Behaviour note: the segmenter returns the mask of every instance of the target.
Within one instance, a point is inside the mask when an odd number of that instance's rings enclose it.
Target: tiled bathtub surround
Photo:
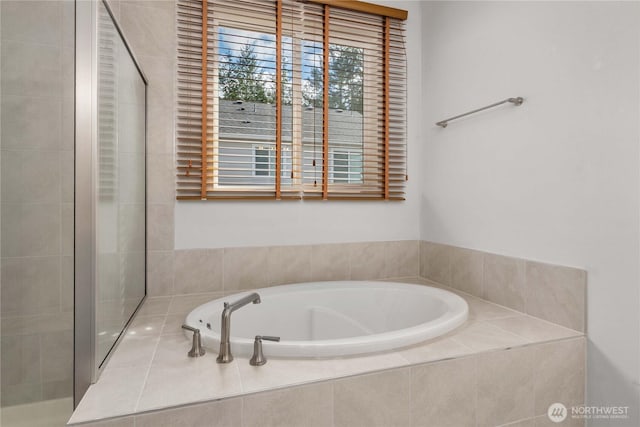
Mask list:
[[[568,322],[583,315],[584,304],[564,310],[553,299],[585,291],[585,272],[420,241],[400,241],[288,246],[179,250],[167,257],[161,252],[149,254],[163,260],[149,278],[149,288],[167,295],[148,298],[97,384],[92,386],[72,419],[75,424],[110,417],[131,416],[94,425],[172,425],[172,420],[189,420],[189,425],[209,425],[212,413],[222,426],[273,425],[404,425],[500,425],[519,421],[524,425],[542,425],[550,401],[564,402],[567,406],[583,403],[585,353],[582,321]],[[259,368],[249,366],[247,359],[238,357],[229,365],[216,364],[214,352],[196,360],[185,357],[190,344],[180,327],[189,311],[207,301],[244,290],[295,282],[357,279],[394,280],[445,287],[467,299],[470,310],[468,323],[442,338],[397,351],[350,358],[309,360],[270,359],[268,364]],[[439,284],[417,275],[439,279]],[[480,298],[502,302],[500,306]],[[173,408],[182,405],[191,405],[183,409]]]
[[[176,295],[211,292],[233,293],[251,289],[284,284],[314,281],[335,280],[368,280],[415,277],[419,274],[420,246],[419,241],[393,241],[391,242],[375,242],[311,245],[177,250],[174,255],[172,265],[168,263],[157,272],[152,271],[149,278],[149,289],[152,296],[165,295]],[[167,281],[166,276],[170,273],[174,276],[172,281]],[[158,256],[156,252],[149,256]]]
[[[542,263],[423,241],[400,241],[284,246],[176,250],[172,256],[159,252],[149,253],[155,267],[148,276],[150,296],[163,296],[219,292],[226,294],[274,285],[325,280],[370,280],[405,278],[419,276],[446,285],[478,297],[581,331],[585,331],[586,283],[586,271],[578,269]]]
[[[420,276],[452,287],[479,297],[579,331],[586,331],[586,291],[587,275],[585,270],[548,264],[423,241],[421,245]]]
[[[251,367],[246,358],[237,357],[232,364],[222,365],[215,363],[215,353],[209,351],[203,358],[191,359],[185,357],[191,343],[179,329],[187,312],[199,304],[222,295],[218,293],[151,298],[147,301],[97,384],[92,386],[73,418],[75,423],[108,417],[131,414],[220,399],[225,400],[186,408],[135,416],[111,422],[117,425],[162,425],[172,425],[170,420],[189,420],[188,425],[208,425],[207,414],[214,414],[224,426],[283,425],[314,425],[307,416],[311,413],[317,425],[339,426],[378,425],[464,425],[465,420],[477,420],[480,425],[496,425],[539,416],[545,413],[548,398],[572,404],[582,403],[584,383],[584,339],[579,332],[499,306],[461,292],[471,308],[468,322],[456,331],[432,341],[396,351],[349,358],[309,360],[270,359],[264,367]],[[439,286],[422,279],[403,281]],[[325,381],[292,389],[287,387]]]

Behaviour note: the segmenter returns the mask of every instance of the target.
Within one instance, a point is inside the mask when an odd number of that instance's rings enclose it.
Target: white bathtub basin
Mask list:
[[[255,335],[268,335],[282,337],[279,343],[263,341],[264,354],[268,357],[333,357],[368,353],[389,350],[421,342],[445,334],[464,323],[468,315],[468,307],[464,299],[448,291],[428,286],[389,282],[363,281],[342,281],[338,282],[319,282],[278,286],[256,290],[261,296],[261,304],[250,304],[235,311],[231,317],[231,347],[233,356],[250,356],[253,351],[253,343]],[[215,352],[219,351],[221,318],[224,301],[233,302],[251,292],[244,292],[211,301],[196,308],[187,316],[186,323],[201,330],[205,347]]]

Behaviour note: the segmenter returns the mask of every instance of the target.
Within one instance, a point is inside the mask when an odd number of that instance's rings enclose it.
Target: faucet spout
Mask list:
[[[251,303],[256,304],[261,303],[260,295],[257,293],[252,293],[232,303],[224,303],[224,307],[221,319],[221,332],[220,349],[219,354],[216,360],[219,363],[228,363],[232,361],[233,357],[231,353],[230,342],[230,328],[231,314],[238,309]]]

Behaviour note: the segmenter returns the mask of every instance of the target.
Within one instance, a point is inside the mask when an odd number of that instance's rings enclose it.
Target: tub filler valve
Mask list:
[[[196,328],[191,327],[183,323],[182,328],[193,332],[193,338],[192,347],[188,354],[189,357],[197,357],[205,355],[205,350],[203,346],[202,346],[200,330]]]
[[[232,303],[225,302],[223,311],[221,317],[221,331],[220,348],[218,356],[216,360],[219,363],[228,363],[232,361],[233,357],[231,353],[230,340],[231,334],[230,330],[231,326],[231,314],[236,310],[250,303],[257,304],[261,303],[260,295],[256,293],[252,293]]]
[[[261,366],[267,363],[267,361],[263,354],[262,341],[264,340],[278,342],[280,341],[280,337],[266,336],[261,336],[257,335],[259,336],[255,336],[254,347],[254,352],[252,357],[248,363],[253,366]]]

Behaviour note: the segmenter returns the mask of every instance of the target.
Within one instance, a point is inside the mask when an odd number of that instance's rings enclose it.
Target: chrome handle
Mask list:
[[[261,366],[267,363],[267,359],[264,356],[262,346],[262,341],[264,340],[278,342],[280,341],[280,337],[270,336],[264,336],[256,335],[254,342],[254,352],[252,357],[249,362],[251,366]]]
[[[193,332],[193,336],[192,347],[188,354],[189,357],[197,357],[205,355],[205,350],[202,345],[201,341],[201,337],[200,330],[196,328],[191,327],[183,323],[182,328]]]
[[[199,329],[189,326],[185,324],[183,324],[182,327],[182,329],[188,330],[195,333],[200,331],[199,330]]]

